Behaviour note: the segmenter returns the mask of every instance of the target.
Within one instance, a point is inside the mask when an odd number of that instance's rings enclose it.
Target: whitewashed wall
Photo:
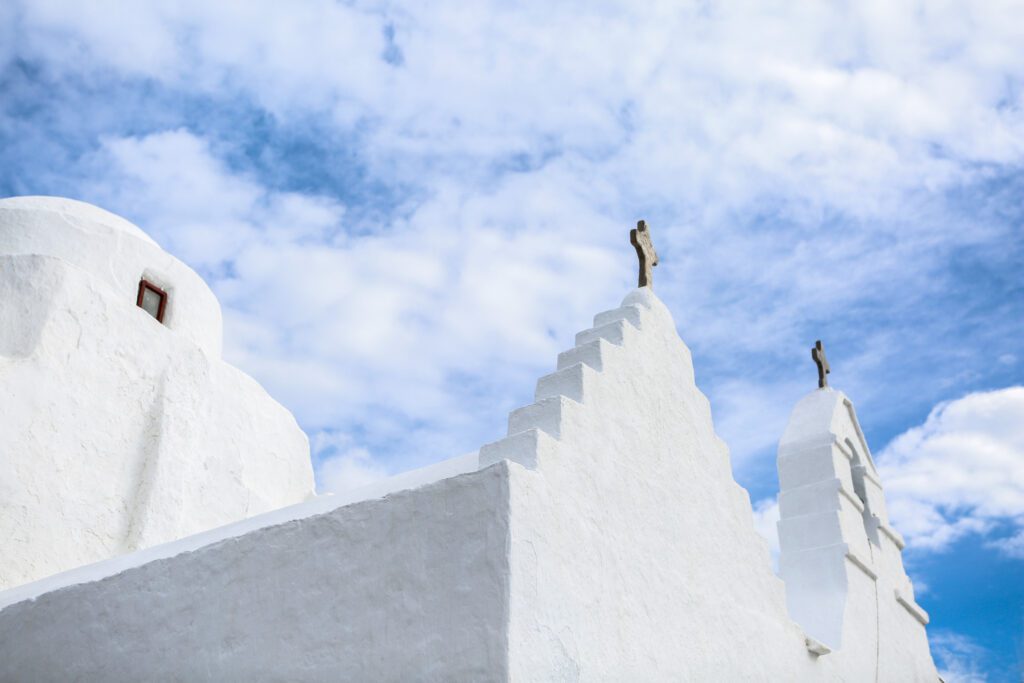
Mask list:
[[[500,465],[383,498],[355,503],[323,514],[262,529],[165,560],[154,561],[97,582],[67,587],[0,610],[0,681],[265,681],[492,681],[505,680],[507,600],[508,495],[506,466]]]
[[[14,586],[78,566],[187,535],[308,498],[313,492],[307,439],[290,414],[249,377],[220,360],[221,321],[217,300],[199,277],[123,219],[81,202],[50,198],[0,199],[0,559],[0,588]],[[138,282],[144,274],[170,291],[167,324],[163,325],[135,305]]]
[[[767,545],[755,531],[747,492],[733,481],[727,447],[714,433],[709,403],[695,386],[690,352],[679,338],[668,310],[647,288],[628,295],[622,308],[595,316],[595,327],[577,335],[577,347],[559,357],[559,371],[538,381],[537,403],[510,415],[510,433],[537,426],[537,447],[518,435],[481,450],[481,464],[496,456],[512,457],[530,469],[512,471],[512,534],[511,667],[513,680],[793,680],[821,669],[807,652],[801,630],[787,616],[782,582],[772,574]]]
[[[211,358],[220,358],[222,347],[222,323],[219,303],[204,281],[186,265],[163,250],[139,228],[123,218],[87,203],[59,197],[14,197],[0,200],[0,255],[19,255],[33,254],[54,257],[89,274],[104,293],[111,295],[118,301],[135,303],[139,281],[142,276],[170,293],[170,302],[165,315],[165,325],[177,335],[196,344]],[[4,325],[4,337],[30,343],[37,328]],[[121,330],[111,329],[113,335]]]
[[[802,628],[788,615],[783,583],[771,571],[766,544],[755,532],[747,493],[732,479],[727,448],[714,432],[708,401],[695,386],[691,358],[663,304],[648,290],[637,290],[578,336],[576,346],[559,357],[559,370],[537,382],[537,402],[510,414],[508,437],[480,449],[477,471],[422,486],[415,476],[400,485],[419,488],[322,512],[307,502],[308,516],[147,564],[102,580],[45,592],[33,603],[19,600],[0,611],[0,680],[30,674],[57,678],[101,671],[106,680],[138,678],[316,680],[678,681],[860,681],[864,662],[876,654],[876,641],[852,636],[829,655],[812,653]],[[926,642],[900,638],[906,623],[894,624],[898,646],[885,650],[894,672],[925,672],[898,679],[935,682],[934,669],[914,669],[922,658],[930,664]],[[873,595],[850,606],[857,620],[875,608]],[[74,650],[54,658],[45,645],[59,642]]]
[[[843,393],[827,387],[810,392],[795,407],[779,446],[780,506],[780,573],[786,582],[790,612],[812,638],[841,654],[856,652],[863,656],[845,658],[847,672],[856,680],[906,681],[933,680],[936,674],[926,637],[927,613],[915,602],[913,586],[902,564],[903,538],[888,521],[882,484],[851,401]]]

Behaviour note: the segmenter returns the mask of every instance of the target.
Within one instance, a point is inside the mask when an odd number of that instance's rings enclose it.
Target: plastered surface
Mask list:
[[[538,380],[536,402],[510,413],[508,435],[472,454],[368,494],[382,496],[323,511],[319,499],[291,509],[289,521],[224,534],[219,541],[166,551],[166,558],[141,563],[97,581],[74,581],[0,608],[0,680],[17,680],[27,672],[40,680],[164,680],[837,681],[936,681],[922,624],[880,604],[888,589],[857,568],[825,596],[822,624],[840,604],[840,637],[822,648],[812,614],[796,612],[783,582],[771,570],[766,543],[755,533],[748,495],[732,478],[727,447],[714,433],[709,403],[695,385],[690,353],[679,338],[668,310],[648,289],[630,292],[620,308],[601,313],[558,360],[557,371]],[[785,506],[803,515],[823,504],[800,490],[833,465],[831,447],[793,469],[784,466],[788,445],[825,444],[823,430],[857,438],[858,428],[816,403],[808,416],[800,408],[779,452]],[[813,524],[795,524],[790,538],[813,549],[827,534]],[[882,552],[872,561],[878,575],[896,571],[895,556]],[[872,509],[885,510],[880,486],[871,493]],[[861,517],[841,523],[867,534]]]
[[[844,663],[844,670],[855,680],[904,681],[937,679],[926,636],[927,613],[915,603],[913,587],[902,563],[903,538],[889,524],[882,485],[852,403],[843,393],[827,387],[809,393],[795,407],[779,446],[778,461],[780,484],[780,574],[786,580],[789,611],[811,637],[831,648]]]
[[[481,465],[505,457],[523,466],[512,470],[510,668],[512,680],[723,680],[938,681],[925,634],[926,615],[916,604],[900,558],[903,539],[889,526],[880,482],[850,400],[838,392],[815,392],[798,405],[779,448],[783,514],[783,565],[791,570],[786,585],[771,573],[766,545],[754,531],[748,494],[732,478],[727,447],[714,433],[709,403],[695,385],[690,352],[678,337],[670,313],[648,288],[628,294],[620,308],[595,315],[594,327],[577,335],[576,346],[560,355],[556,372],[537,381],[536,402],[510,414],[508,438],[480,449]],[[839,484],[867,501],[855,515],[840,516]],[[807,563],[787,562],[787,543],[809,551]],[[825,507],[836,523],[822,525],[813,513]],[[837,639],[818,628],[824,622],[839,626]],[[838,544],[842,552],[820,555],[822,545]],[[864,557],[864,569],[846,557]]]
[[[99,581],[145,564],[178,556],[226,540],[246,535],[258,530],[330,512],[347,505],[382,497],[388,494],[419,487],[478,469],[478,452],[473,452],[342,492],[322,494],[300,503],[266,512],[196,534],[76,568],[0,592],[0,610],[10,605],[33,599],[48,593],[80,584]]]
[[[69,200],[46,198],[0,199],[0,546],[0,590],[100,560],[172,540],[306,499],[313,493],[307,439],[290,414],[249,377],[220,360],[220,307],[197,274],[164,252],[135,226],[95,207]],[[171,295],[166,326],[135,306],[139,277],[157,278]]]
[[[577,335],[577,347],[561,355],[557,372],[538,381],[537,405],[510,417],[510,443],[523,443],[520,432],[536,427],[537,443],[503,455],[522,461],[525,467],[513,469],[510,649],[512,680],[794,680],[794,676],[830,675],[806,650],[801,629],[787,617],[783,583],[772,574],[766,544],[754,531],[748,495],[732,478],[727,447],[714,433],[708,401],[696,388],[689,351],[679,338],[667,309],[647,288],[629,294],[622,308],[595,316],[595,327]],[[501,443],[481,449],[482,464],[493,453],[509,447]]]
[[[177,335],[193,342],[212,358],[220,358],[222,345],[222,323],[220,307],[213,293],[202,279],[182,262],[164,251],[139,228],[123,218],[87,203],[65,198],[28,196],[0,199],[0,255],[32,254],[54,257],[87,273],[119,300],[135,302],[140,278],[144,277],[170,294],[164,321]],[[8,343],[19,339],[23,344],[13,346],[25,352],[31,349],[32,332],[39,328],[9,331]]]
[[[0,681],[496,681],[507,680],[507,584],[508,514],[507,465],[501,463],[485,470],[449,478],[411,491],[399,492],[234,537],[167,559],[150,562],[103,580],[60,589],[0,610]]]

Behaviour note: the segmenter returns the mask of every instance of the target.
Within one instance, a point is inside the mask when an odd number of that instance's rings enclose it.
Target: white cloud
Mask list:
[[[969,171],[958,163],[1018,163],[1024,153],[1021,122],[1006,82],[1024,60],[1024,36],[1011,5],[936,5],[921,13],[889,4],[859,3],[845,10],[824,11],[794,4],[770,7],[754,2],[711,7],[668,2],[614,5],[529,3],[512,12],[501,2],[468,6],[457,1],[422,4],[303,2],[132,4],[131,9],[105,3],[35,0],[22,6],[26,50],[72,72],[99,67],[210,93],[239,92],[282,117],[328,112],[341,127],[369,122],[368,158],[381,173],[407,180],[462,172],[506,154],[532,153],[544,147],[606,160],[595,164],[631,194],[727,199],[729,204],[782,193],[861,212],[922,183],[932,189],[958,180]],[[384,60],[386,26],[390,26],[405,60],[399,69]]]
[[[988,679],[986,662],[989,656],[987,651],[968,637],[948,630],[937,630],[929,632],[929,638],[932,654],[940,674],[946,683],[985,683]]]
[[[988,540],[989,545],[1012,557],[1024,559],[1024,386],[973,394],[936,406],[924,424],[909,430],[892,441],[877,457],[885,489],[888,509],[894,523],[909,540],[914,550],[939,551],[968,533],[985,534],[1001,524],[1014,526],[1016,534]],[[777,497],[756,500],[752,505],[755,530],[768,542],[773,564],[777,568],[779,549],[777,525],[780,515]],[[927,590],[926,581],[915,578],[915,588],[919,596]],[[942,642],[951,647],[958,641],[947,639]]]
[[[225,357],[256,375],[276,397],[296,412],[307,431],[373,425],[373,437],[401,451],[405,465],[426,464],[417,457],[438,459],[494,439],[515,394],[528,396],[533,381],[599,309],[613,307],[626,286],[625,258],[616,263],[606,248],[569,236],[610,225],[573,192],[552,194],[552,185],[566,190],[576,183],[553,167],[543,176],[512,177],[484,195],[441,192],[407,218],[377,233],[354,239],[347,234],[346,208],[334,199],[276,191],[227,168],[196,135],[179,129],[138,138],[109,138],[91,163],[105,172],[91,192],[107,206],[138,220],[163,246],[205,273],[225,309]],[[471,378],[490,399],[486,401],[462,399],[456,377]],[[565,289],[565,279],[588,285]]]
[[[336,493],[356,489],[387,477],[389,473],[386,468],[375,461],[369,452],[361,448],[355,448],[341,454],[328,457],[320,462],[316,470],[317,488],[319,493],[332,492]]]
[[[911,429],[896,438],[879,454],[877,459],[886,491],[888,509],[893,522],[909,539],[913,548],[940,550],[967,534],[1010,528],[1015,535],[1005,539],[994,539],[989,543],[1010,555],[1020,557],[1024,530],[1024,387],[1017,386],[994,391],[974,393],[934,408],[923,425]]]
[[[22,4],[23,32],[31,37],[25,48],[29,56],[43,56],[62,71],[88,75],[96,66],[113,69],[125,75],[144,77],[199,91],[243,90],[270,106],[280,109],[330,106],[352,93],[360,94],[383,75],[385,65],[377,57],[384,48],[380,19],[373,11],[355,9],[327,0],[312,0],[287,6],[267,1],[212,3],[193,0],[171,3],[122,3],[109,0],[85,4],[59,0],[35,0]]]
[[[14,11],[20,56],[86,90],[112,76],[211,100],[210,107],[243,103],[285,127],[313,122],[359,172],[396,193],[390,205],[370,216],[334,197],[282,191],[222,160],[228,132],[209,125],[203,135],[176,129],[142,137],[113,134],[87,167],[67,170],[89,178],[87,197],[131,217],[210,279],[226,308],[228,357],[262,380],[309,428],[363,426],[390,449],[444,456],[497,436],[506,410],[529,397],[533,382],[596,310],[615,305],[631,280],[631,256],[623,235],[633,219],[650,218],[663,259],[657,286],[703,364],[697,377],[712,396],[739,468],[773,444],[800,389],[777,376],[806,364],[807,320],[844,319],[858,345],[836,369],[852,378],[858,365],[879,373],[891,348],[886,331],[862,323],[863,310],[884,308],[893,319],[918,309],[946,280],[943,268],[955,248],[1005,240],[1000,228],[979,219],[961,226],[933,198],[1024,162],[1024,29],[1012,4],[902,6],[876,1],[829,8],[801,4],[613,3],[508,3],[274,2],[83,3],[66,0],[32,0]],[[778,364],[753,377],[737,359],[755,353]],[[385,61],[390,27],[402,65]],[[854,393],[864,407],[877,373]],[[899,347],[913,355],[908,332]],[[304,164],[280,152],[281,164]]]
[[[1014,535],[1009,537],[993,540],[989,542],[990,546],[1000,550],[1007,555],[1014,558],[1024,560],[1024,530],[1020,530]]]
[[[776,498],[767,498],[753,503],[754,528],[768,543],[773,569],[777,572],[780,549],[777,526],[780,516],[779,506]]]

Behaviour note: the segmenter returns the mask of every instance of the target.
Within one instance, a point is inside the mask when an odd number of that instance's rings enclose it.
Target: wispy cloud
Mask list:
[[[387,469],[380,465],[366,449],[353,446],[354,439],[349,435],[336,432],[321,431],[314,434],[311,439],[311,449],[320,455],[316,470],[317,488],[319,493],[330,492],[342,492],[356,489],[384,478],[390,474]]]
[[[940,674],[947,683],[986,683],[989,679],[987,672],[986,660],[990,655],[987,650],[973,641],[970,637],[949,630],[942,630],[931,633],[929,640],[933,656],[939,669]]]
[[[114,4],[46,0],[8,5],[0,87],[1,188],[78,195],[130,216],[209,278],[226,307],[228,357],[258,377],[312,430],[343,432],[394,468],[466,451],[499,434],[506,410],[528,399],[533,382],[595,310],[615,305],[633,277],[624,231],[639,216],[651,220],[663,259],[656,283],[696,355],[700,385],[710,394],[740,477],[765,470],[787,410],[810,383],[806,347],[818,336],[830,343],[838,383],[857,400],[867,427],[887,435],[940,400],[1021,377],[1020,363],[994,369],[977,349],[1012,358],[1021,327],[1019,205],[1024,155],[1024,36],[1012,5],[935,6],[766,7],[758,3],[524,6],[355,2]]]
[[[399,468],[438,459],[496,437],[517,391],[527,388],[523,372],[552,362],[573,327],[585,327],[593,310],[613,303],[626,275],[605,248],[574,242],[553,227],[574,215],[590,215],[594,225],[608,222],[570,196],[557,199],[533,181],[514,193],[505,188],[465,202],[445,192],[424,204],[416,214],[376,235],[353,236],[344,206],[332,198],[272,190],[248,175],[234,173],[212,154],[208,143],[181,129],[138,138],[108,138],[88,164],[106,171],[89,192],[131,215],[144,214],[146,227],[164,246],[205,272],[224,306],[228,329],[226,356],[262,379],[312,430],[333,429],[358,433],[371,444],[389,443],[384,456],[401,457]],[[516,200],[529,206],[538,223],[510,231],[502,224],[524,210],[512,206]],[[567,271],[592,286],[562,293],[552,301]]]

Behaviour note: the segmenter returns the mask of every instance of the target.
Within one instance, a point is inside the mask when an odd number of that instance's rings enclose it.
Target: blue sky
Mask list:
[[[894,522],[911,541],[905,559],[931,615],[933,647],[950,680],[1017,681],[1024,616],[1024,348],[1024,239],[1024,4],[1004,3],[535,3],[245,2],[116,3],[12,0],[0,6],[0,195],[53,194],[85,199],[130,218],[205,277],[225,306],[226,358],[256,377],[293,412],[310,435],[321,488],[340,488],[469,451],[501,436],[508,410],[529,402],[534,384],[595,312],[616,306],[636,275],[627,231],[638,217],[649,220],[661,259],[655,282],[693,353],[698,383],[712,401],[717,429],[730,444],[737,479],[750,490],[761,527],[770,533],[776,483],[774,449],[792,405],[816,382],[808,348],[821,337],[833,366],[832,383],[851,395],[884,474]]]

